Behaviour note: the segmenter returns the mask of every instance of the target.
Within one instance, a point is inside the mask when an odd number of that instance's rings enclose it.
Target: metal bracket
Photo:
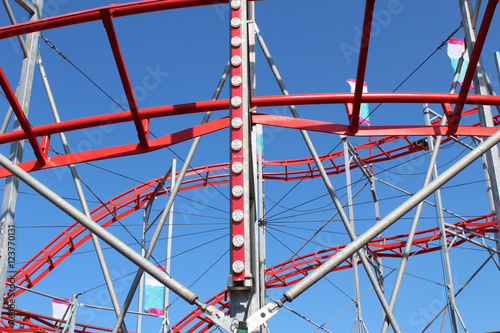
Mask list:
[[[204,310],[205,315],[213,322],[220,327],[226,331],[230,333],[235,333],[239,323],[237,319],[228,317],[220,310],[213,306],[209,306]],[[266,322],[278,312],[278,305],[275,303],[268,303],[262,308],[257,312],[255,313],[246,321],[248,326],[248,332],[252,332]]]
[[[233,332],[232,327],[233,321],[230,317],[226,316],[223,312],[213,306],[210,306],[206,308],[204,312],[207,317],[213,322],[217,325],[228,332],[231,333]],[[236,319],[236,326],[238,324]]]
[[[262,308],[257,312],[252,315],[247,321],[248,328],[248,332],[252,332],[266,322],[278,312],[278,305],[275,303],[268,303]]]

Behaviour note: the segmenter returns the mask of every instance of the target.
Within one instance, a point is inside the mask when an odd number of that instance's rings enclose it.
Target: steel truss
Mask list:
[[[18,180],[22,181],[46,198],[76,221],[7,279],[5,299],[8,303],[28,288],[32,288],[88,240],[92,238],[118,320],[112,330],[84,324],[75,324],[73,315],[70,329],[74,332],[127,332],[123,321],[144,271],[149,273],[196,309],[171,328],[172,332],[207,332],[214,324],[229,332],[267,332],[266,322],[287,302],[291,302],[331,272],[354,268],[358,333],[367,330],[362,319],[357,265],[362,264],[383,310],[384,332],[390,327],[396,332],[400,332],[393,310],[399,287],[396,281],[391,299],[386,299],[381,258],[401,258],[400,275],[411,256],[438,251],[443,253],[452,332],[467,331],[456,304],[448,255],[448,249],[467,243],[499,254],[498,219],[500,200],[498,178],[499,159],[497,145],[500,139],[498,116],[491,116],[491,106],[500,107],[500,97],[487,90],[487,77],[482,66],[481,53],[499,0],[488,0],[479,29],[475,29],[481,3],[477,1],[475,10],[469,1],[459,0],[470,60],[463,83],[468,88],[474,80],[475,94],[461,88],[459,93],[362,93],[365,78],[375,0],[366,0],[354,93],[339,93],[290,95],[255,22],[253,1],[230,1],[230,60],[212,100],[144,108],[138,106],[113,20],[122,17],[161,11],[226,3],[203,0],[148,0],[110,6],[47,18],[38,18],[44,1],[32,2],[17,1],[32,16],[30,21],[18,24],[10,14],[12,25],[0,27],[0,40],[16,36],[26,57],[20,90],[15,91],[0,66],[0,86],[17,121],[13,131],[0,133],[0,145],[11,144],[16,155],[14,164],[0,154],[0,178],[7,178],[6,202],[13,221]],[[266,215],[259,214],[255,131],[255,124],[299,130],[312,157],[293,160],[263,161],[265,169],[260,180],[298,181],[307,178],[321,178],[351,240],[348,244],[299,256],[263,270],[264,249],[259,249]],[[60,122],[48,83],[43,80],[56,121],[40,126],[32,126],[28,120],[29,101],[35,60],[46,79],[37,48],[39,32],[96,21],[103,24],[126,98],[129,110]],[[193,292],[152,264],[149,260],[177,194],[182,191],[230,183],[230,271],[227,290],[204,302]],[[164,184],[167,177],[154,179],[117,196],[91,211],[81,190],[75,164],[148,153],[190,140],[194,141],[173,187]],[[375,189],[376,174],[366,166],[429,150],[432,154],[423,188],[383,218],[379,219],[377,195]],[[483,158],[492,213],[451,224],[444,221],[439,188],[478,158]],[[361,103],[437,104],[442,107],[443,118],[423,125],[403,125],[359,126]],[[148,247],[140,255],[105,229],[118,220],[145,207],[157,197],[169,196]],[[137,142],[81,152],[70,152],[64,133],[129,122],[135,129]],[[359,236],[354,232],[350,170],[360,168],[370,182],[377,213],[376,223]],[[100,247],[98,237],[137,265],[136,277],[124,304],[118,304]],[[230,162],[193,168],[190,165],[201,138],[205,135],[227,129],[230,133]],[[70,166],[83,211],[79,211],[28,173],[62,166]],[[20,332],[57,331],[52,318],[6,307],[2,315],[3,332]],[[441,144],[459,140],[464,136],[478,138],[482,141],[465,156],[439,176],[434,164]],[[255,35],[262,49],[283,94],[279,96],[255,96]],[[154,139],[150,139],[150,123],[156,119],[205,112],[202,123]],[[343,104],[347,116],[344,124],[300,118],[295,106]],[[323,156],[318,155],[307,131],[343,136],[346,148]],[[422,205],[428,196],[435,192],[439,227],[416,231]],[[409,233],[396,236],[379,236],[415,206],[416,211],[412,228]],[[330,180],[331,175],[346,173],[349,212],[347,216]],[[288,106],[292,117],[255,112],[258,108]],[[288,288],[280,299],[266,304],[265,290],[271,288]],[[49,148],[54,135],[59,134],[66,151],[62,154],[50,153]],[[383,137],[355,147],[347,143],[349,137]],[[217,99],[228,76],[231,84],[229,99]],[[22,162],[24,140],[28,142],[35,158]],[[8,237],[7,229],[13,222],[3,223],[1,243],[5,249]],[[463,118],[479,116],[479,122],[463,126]],[[410,136],[428,136],[427,141],[411,141]],[[209,120],[215,111],[220,118]],[[468,111],[465,105],[478,105]],[[404,144],[393,146],[399,138]],[[1,268],[5,274],[7,262]],[[486,241],[497,243],[495,248]],[[5,7],[12,14],[6,0]]]

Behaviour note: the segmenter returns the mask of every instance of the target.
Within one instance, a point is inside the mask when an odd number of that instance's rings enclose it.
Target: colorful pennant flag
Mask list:
[[[147,273],[145,273],[145,309],[146,313],[158,315],[163,315],[164,304],[165,292],[165,286],[159,282],[153,277]],[[161,269],[166,270],[161,266],[156,266]]]
[[[450,57],[453,70],[456,72],[458,64],[460,58],[464,53],[463,63],[460,72],[458,83],[462,85],[469,63],[469,59],[468,52],[464,52],[465,48],[465,44],[463,39],[452,39],[454,38],[448,40],[448,45],[447,50],[449,58]],[[470,89],[474,88],[473,84],[471,84]]]
[[[69,319],[70,315],[70,311],[68,309],[67,313],[66,311],[70,304],[68,298],[66,302],[54,299],[52,299],[52,308],[53,312],[52,317],[57,319],[61,319],[65,321]],[[63,317],[63,315],[64,316],[64,320]],[[66,317],[65,315],[66,312]]]
[[[362,103],[360,109],[359,119],[359,123],[362,124],[370,125],[369,116],[369,107],[368,103]],[[352,79],[348,79],[347,81],[349,84],[351,88],[351,93],[355,93],[356,80]],[[364,82],[362,91],[363,93],[367,93],[368,91],[366,82]]]
[[[263,129],[261,124],[257,124],[256,127],[256,131],[257,151],[257,159],[259,160],[263,160]]]

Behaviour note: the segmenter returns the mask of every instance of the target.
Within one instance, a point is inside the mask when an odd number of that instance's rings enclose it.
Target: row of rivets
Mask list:
[[[233,222],[233,232],[232,243],[234,250],[232,267],[233,273],[233,280],[244,280],[242,274],[245,269],[244,256],[242,250],[245,242],[244,233],[244,228],[241,223],[244,219],[244,212],[237,208],[242,208],[242,199],[244,191],[243,186],[238,184],[242,180],[243,164],[241,150],[243,149],[242,134],[241,129],[243,125],[241,107],[243,102],[242,98],[243,92],[242,87],[243,79],[241,75],[242,56],[242,39],[241,30],[242,20],[240,8],[241,8],[241,0],[231,0],[230,5],[233,10],[230,22],[232,33],[232,37],[230,41],[232,55],[231,57],[232,73],[231,77],[232,95],[230,102],[232,108],[231,117],[232,136],[231,141],[232,159],[231,163],[232,179],[232,187],[231,192],[233,199],[233,211],[231,215]]]

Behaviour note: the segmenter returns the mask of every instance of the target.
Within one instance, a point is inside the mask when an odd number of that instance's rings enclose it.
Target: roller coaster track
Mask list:
[[[461,90],[461,94],[414,93],[317,94],[251,97],[251,107],[263,108],[277,106],[335,104],[345,106],[350,125],[256,113],[251,114],[251,124],[257,124],[353,136],[374,136],[383,138],[360,145],[355,148],[365,165],[386,161],[428,149],[423,140],[412,141],[409,137],[444,135],[443,143],[453,140],[450,136],[472,136],[487,137],[496,132],[498,128],[479,125],[459,126],[461,118],[476,113],[478,108],[462,112],[463,105],[500,105],[500,96],[470,95]],[[201,136],[225,129],[229,126],[229,117],[223,117],[151,140],[147,136],[144,125],[157,118],[230,109],[230,100],[224,99],[139,109],[137,105],[130,105],[130,110],[32,127],[25,119],[21,130],[0,134],[0,145],[27,139],[37,158],[17,165],[28,172],[111,158],[147,153]],[[17,24],[0,28],[0,39],[88,22],[99,21],[112,25],[112,18],[187,7],[213,5],[219,2],[211,0],[175,0],[167,1],[148,0],[115,5]],[[354,106],[362,103],[391,103],[414,104],[428,103],[441,106],[449,122],[449,126],[441,126],[438,121],[429,126],[411,125],[358,127],[357,115],[351,113]],[[90,235],[86,229],[75,222],[56,237],[7,280],[26,288],[32,288],[89,239]],[[140,142],[68,154],[54,154],[49,151],[51,135],[121,123],[134,123]],[[114,197],[91,212],[92,220],[105,228],[122,218],[139,210],[149,201],[162,178],[156,178]],[[339,252],[345,245],[308,254],[276,265],[266,270],[267,288],[278,288],[292,285],[303,279],[311,271]],[[291,181],[320,177],[312,158],[294,160],[268,161],[264,163],[267,169],[263,176],[267,180]],[[497,222],[492,220],[494,215],[490,214],[447,226],[446,236],[449,247],[457,246],[475,238],[498,232]],[[229,183],[229,163],[222,163],[190,169],[179,191],[185,191],[207,186]],[[8,309],[4,308],[0,321],[3,332],[54,332],[56,327],[52,318],[15,309],[16,322],[26,328],[11,329]],[[365,246],[371,259],[382,257],[401,257],[408,235],[399,235],[372,240]],[[440,231],[436,228],[418,231],[412,245],[412,256],[440,250],[441,245],[433,244],[440,236]],[[213,325],[197,308],[174,326],[172,332],[205,332]],[[341,174],[346,168],[357,168],[354,163],[348,166],[334,159],[344,156],[342,151],[320,156],[328,175]],[[12,109],[21,122],[23,112],[5,75],[0,71],[0,83]],[[479,58],[494,9],[486,10],[486,29],[479,30],[477,46],[472,50],[471,63]],[[229,310],[226,290],[207,301],[227,314]],[[112,330],[78,323],[76,332],[107,332]],[[6,299],[13,299],[25,290],[6,287]],[[352,268],[352,262],[346,261],[334,271]],[[168,195],[170,188],[166,185],[157,195]],[[7,170],[0,168],[0,178],[11,175]],[[127,70],[117,62],[118,71],[122,74]],[[389,144],[396,145],[399,139],[405,144],[389,148]],[[497,115],[494,119],[495,127],[500,123]],[[367,66],[360,60],[359,70]],[[131,85],[127,78],[123,86]],[[468,73],[468,78],[472,78],[473,70]],[[115,52],[116,46],[110,45]]]
[[[9,278],[17,284],[29,288],[35,285],[80,246],[90,239],[90,235],[84,227],[75,222],[56,237],[20,268]],[[159,177],[137,186],[109,200],[91,211],[92,219],[105,228],[122,218],[140,209],[149,201],[157,185],[163,179]],[[414,144],[406,137],[389,136],[357,146],[357,150],[360,154],[374,147],[382,152],[370,155],[362,158],[365,164],[380,162],[400,157],[424,150],[426,146]],[[282,171],[264,173],[264,179],[288,181],[298,180],[305,177],[315,178],[320,176],[315,168],[312,158],[283,161],[268,161],[263,163],[267,166],[281,167]],[[190,169],[179,191],[185,191],[210,185],[217,185],[227,183],[229,167],[227,163],[222,163]],[[324,162],[333,164],[324,167],[330,176],[344,172],[344,163],[335,164],[334,159],[343,156],[343,150],[319,157]],[[404,145],[390,149],[384,149],[384,144],[403,139]],[[164,195],[169,193],[170,185],[166,185],[157,195]],[[9,299],[23,292],[21,288],[14,292],[7,293]],[[471,109],[463,114],[468,115],[475,113],[478,109]],[[450,138],[446,138],[444,142],[452,140]],[[295,169],[292,171],[288,170],[291,166]],[[349,167],[356,168],[354,163]],[[498,115],[494,118],[498,122]],[[294,170],[300,167],[303,170]]]
[[[347,245],[342,245],[301,256],[266,269],[266,288],[277,288],[290,286],[300,281],[311,271],[320,266],[327,260],[343,249]],[[495,217],[494,213],[456,223],[446,229],[452,231],[460,230],[462,239],[446,232],[448,247],[458,246],[473,238],[483,236],[489,233],[498,233],[498,222],[491,219]],[[372,240],[366,247],[371,258],[382,257],[394,257],[401,258],[407,243],[408,234],[404,234]],[[438,228],[417,231],[413,242],[410,256],[423,254],[440,250],[441,246],[439,242],[432,244],[433,241],[438,241],[440,237],[440,232]],[[199,332],[205,332],[212,327],[213,323],[205,317],[200,310],[196,309],[172,327],[171,332],[184,332],[188,333]],[[210,299],[205,303],[216,307],[224,312],[228,312],[227,289]],[[337,271],[352,268],[352,262],[347,260],[333,271]]]

